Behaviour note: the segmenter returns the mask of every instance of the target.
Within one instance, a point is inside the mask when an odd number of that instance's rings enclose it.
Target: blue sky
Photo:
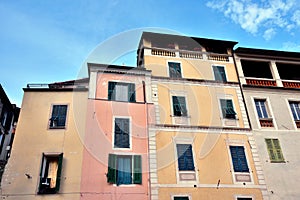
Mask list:
[[[22,88],[28,83],[46,83],[76,79],[83,64],[96,47],[106,47],[105,51],[114,52],[116,47],[130,44],[131,52],[126,56],[111,60],[100,58],[96,62],[123,64],[134,66],[136,62],[134,49],[139,43],[139,34],[143,29],[163,32],[167,31],[190,36],[237,41],[239,46],[246,47],[300,52],[300,5],[298,0],[196,0],[186,1],[180,0],[176,1],[166,0],[159,1],[149,0],[110,0],[105,1],[99,0],[16,0],[12,1],[2,0],[0,4],[0,81],[11,101],[21,107],[23,92]],[[110,48],[111,40],[125,33],[134,31],[134,37],[129,40],[121,41]]]

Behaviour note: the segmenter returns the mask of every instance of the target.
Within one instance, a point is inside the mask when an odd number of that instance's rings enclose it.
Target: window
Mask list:
[[[108,166],[107,181],[109,183],[120,185],[122,184],[126,185],[131,184],[142,184],[142,167],[141,156],[139,155],[127,156],[129,155],[121,155],[109,154],[108,162]]]
[[[174,200],[189,200],[189,197],[187,196],[177,196],[172,199]]]
[[[255,105],[259,119],[261,127],[273,127],[273,122],[271,118],[269,117],[266,104],[266,100],[264,99],[255,99]]]
[[[135,84],[131,83],[109,82],[108,85],[108,100],[117,101],[135,102],[136,101],[135,92]]]
[[[127,118],[115,118],[114,129],[114,147],[117,148],[130,148],[130,136],[129,119]]]
[[[225,72],[225,68],[222,66],[213,66],[213,68],[215,79],[216,81],[227,82],[226,74]]]
[[[250,197],[237,197],[237,200],[252,200],[252,198]]]
[[[234,172],[249,172],[249,170],[245,153],[244,147],[242,146],[230,146],[230,150]]]
[[[296,121],[300,120],[300,115],[299,102],[289,102],[290,107],[295,121]]]
[[[53,105],[52,110],[52,114],[50,120],[50,128],[65,128],[66,119],[67,109],[67,105]]]
[[[53,194],[58,192],[59,191],[61,176],[62,165],[63,157],[63,153],[59,153],[61,154],[50,154],[52,155],[43,154],[41,169],[40,174],[40,180],[39,185],[38,194]]]
[[[300,115],[299,102],[289,102],[290,108],[294,119],[296,124],[297,128],[300,128]]]
[[[285,162],[284,159],[281,149],[280,144],[278,139],[265,139],[265,140],[267,147],[271,163],[272,162]]]
[[[185,97],[181,96],[172,96],[173,106],[174,117],[175,116],[187,116],[187,112],[186,105]]]
[[[223,118],[232,119],[236,119],[236,112],[234,110],[233,103],[231,99],[220,99],[221,106]]]
[[[255,100],[255,104],[257,111],[258,116],[260,119],[263,118],[268,118],[268,115],[265,103],[267,102],[264,100]]]
[[[178,165],[179,171],[194,171],[194,164],[193,160],[192,145],[190,144],[176,144],[177,152],[178,161]]]
[[[169,68],[169,76],[172,78],[182,78],[181,69],[180,63],[172,62],[168,62]]]

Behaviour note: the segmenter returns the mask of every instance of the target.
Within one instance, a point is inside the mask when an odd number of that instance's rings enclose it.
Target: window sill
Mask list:
[[[270,160],[270,163],[285,163],[287,162],[283,160],[281,161],[274,161]]]
[[[54,127],[49,127],[49,129],[65,129],[67,127],[63,126],[58,126]]]

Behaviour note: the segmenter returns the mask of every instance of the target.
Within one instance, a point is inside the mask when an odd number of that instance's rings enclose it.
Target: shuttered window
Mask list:
[[[127,118],[115,118],[114,135],[114,147],[117,148],[130,148],[130,136],[129,119]]]
[[[244,147],[242,146],[230,146],[230,150],[233,166],[235,172],[249,172],[249,170],[245,153]]]
[[[187,111],[185,97],[181,96],[172,96],[173,106],[174,117],[175,116],[187,116]]]
[[[277,139],[265,139],[266,144],[270,159],[271,162],[285,162],[284,159],[280,145],[279,140]]]
[[[172,62],[168,62],[169,68],[169,76],[172,78],[181,78],[182,76],[180,63]]]
[[[114,82],[109,82],[108,85],[108,100],[117,101],[135,102],[136,101],[135,88],[135,84],[130,83]]]
[[[52,110],[52,114],[50,120],[50,128],[65,128],[66,119],[67,111],[67,105],[53,105]]]
[[[121,155],[109,154],[108,162],[108,166],[107,181],[108,183],[120,185],[137,184],[142,184],[142,163],[141,156],[139,155],[129,156],[125,155]]]
[[[226,74],[225,72],[225,68],[222,66],[213,66],[213,68],[215,79],[216,81],[227,82]]]
[[[52,155],[43,154],[40,175],[40,180],[39,185],[38,194],[53,194],[58,192],[60,187],[61,176],[62,166],[63,156],[63,152],[59,154]]]
[[[194,171],[195,168],[194,165],[193,157],[192,146],[191,144],[176,144],[177,149],[178,165],[179,171]]]
[[[234,119],[236,118],[236,113],[234,109],[232,100],[230,99],[220,99],[221,106],[223,118]]]

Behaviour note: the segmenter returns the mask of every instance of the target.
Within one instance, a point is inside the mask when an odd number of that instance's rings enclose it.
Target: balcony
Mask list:
[[[296,120],[298,121],[295,121],[295,123],[298,129],[299,127],[300,129],[300,120]]]
[[[274,127],[272,118],[261,118],[259,119],[261,127]]]
[[[158,48],[155,48],[154,50],[152,47],[151,54],[154,55],[162,56],[175,57],[176,55],[174,51]]]
[[[151,55],[157,56],[174,57],[189,59],[196,59],[207,60],[223,62],[231,62],[230,57],[230,55],[224,54],[209,53],[200,51],[181,50],[177,49],[160,48],[156,47],[151,47],[153,48],[149,48]],[[144,49],[147,51],[147,48]],[[150,54],[149,52],[148,55]]]
[[[262,79],[246,78],[246,81],[247,85],[263,86],[277,86],[276,83],[276,81],[274,80]]]
[[[288,81],[284,80],[286,81],[282,81],[283,87],[288,88],[300,88],[300,82],[298,81]]]
[[[179,56],[182,58],[186,58],[199,59],[203,59],[203,55],[202,52],[188,51],[182,51],[182,50],[179,52]]]
[[[208,54],[208,60],[219,61],[225,62],[229,62],[229,57],[228,55],[216,54]]]

